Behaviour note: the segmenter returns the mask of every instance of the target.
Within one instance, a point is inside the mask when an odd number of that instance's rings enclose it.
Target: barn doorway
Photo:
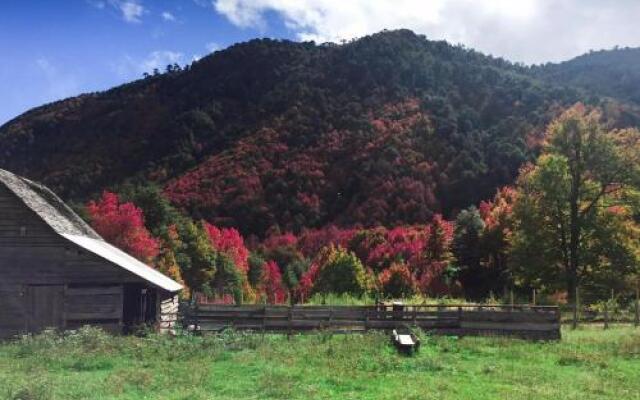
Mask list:
[[[146,324],[150,325],[155,322],[156,314],[156,290],[148,287],[142,284],[126,284],[124,287],[123,318],[123,322],[125,326],[125,331],[130,332],[132,328],[134,329]]]
[[[47,328],[62,328],[64,324],[64,285],[36,285],[27,287],[28,303],[28,326],[30,332],[39,332]]]

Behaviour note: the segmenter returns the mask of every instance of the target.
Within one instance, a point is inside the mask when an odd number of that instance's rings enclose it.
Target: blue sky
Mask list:
[[[0,125],[34,106],[86,92],[103,90],[140,77],[144,71],[151,71],[155,65],[162,68],[169,62],[188,63],[195,57],[202,57],[217,48],[223,48],[233,43],[261,36],[294,37],[276,18],[269,22],[268,32],[262,27],[237,27],[216,11],[210,2],[165,0],[161,1],[135,2],[72,0],[44,0],[38,1],[16,0],[0,0],[0,52],[2,59],[0,66]],[[124,4],[139,4],[143,9],[121,9]]]
[[[87,92],[103,90],[141,77],[143,72],[175,62],[183,65],[214,50],[256,37],[289,38],[295,40],[336,41],[355,38],[385,29],[409,28],[432,39],[443,39],[511,60],[529,63],[566,60],[592,49],[611,48],[616,45],[640,47],[640,1],[634,0],[378,0],[0,0],[0,124],[38,105]]]

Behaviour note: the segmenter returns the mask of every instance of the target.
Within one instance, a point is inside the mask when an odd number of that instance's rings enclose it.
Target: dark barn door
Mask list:
[[[64,286],[60,285],[47,285],[45,286],[29,286],[28,294],[29,296],[29,331],[33,332],[37,332],[47,328],[59,328],[63,327],[64,321]]]

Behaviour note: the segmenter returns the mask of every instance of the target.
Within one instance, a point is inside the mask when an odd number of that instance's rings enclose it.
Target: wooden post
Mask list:
[[[604,328],[605,330],[608,329],[608,304],[606,301],[604,304]]]
[[[576,295],[573,304],[573,321],[571,325],[571,329],[576,329],[578,326],[578,315],[579,299],[578,297],[579,293],[577,285],[576,288]]]
[[[194,330],[196,332],[200,330],[199,317],[199,306],[197,300],[197,298],[194,305],[194,312],[195,316],[194,321],[195,319]]]
[[[289,307],[288,316],[288,333],[287,338],[290,339],[292,332],[292,322],[293,306],[290,305]]]
[[[368,331],[369,327],[369,310],[368,308],[369,307],[365,308],[365,331]]]
[[[534,287],[532,290],[532,303],[535,307],[536,303],[536,290]]]
[[[634,322],[634,326],[637,327],[640,325],[640,288],[636,288],[635,310]]]
[[[510,292],[510,311],[513,311],[514,305],[514,296],[513,289],[511,289]]]
[[[264,340],[264,336],[266,329],[266,313],[267,308],[266,305],[263,305],[262,316],[262,337]]]

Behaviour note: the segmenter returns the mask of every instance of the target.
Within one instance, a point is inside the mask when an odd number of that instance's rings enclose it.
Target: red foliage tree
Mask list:
[[[313,263],[300,279],[299,284],[295,292],[296,301],[303,302],[308,299],[312,294],[315,283],[319,275],[320,267],[318,263]]]
[[[304,256],[312,258],[323,248],[332,245],[336,247],[340,247],[347,248],[350,241],[358,231],[355,229],[345,229],[339,228],[334,225],[330,225],[325,228],[304,230],[298,239],[298,247]]]
[[[505,271],[507,267],[507,255],[509,247],[509,239],[513,225],[513,208],[516,201],[517,191],[512,187],[504,187],[499,189],[494,197],[491,201],[482,201],[478,209],[485,224],[482,241],[484,254],[484,258],[483,262],[486,267],[490,268],[499,273]]]
[[[445,220],[441,215],[437,214],[433,218],[431,222],[427,227],[427,243],[424,254],[425,260],[425,264],[423,270],[416,275],[418,279],[420,290],[425,294],[440,294],[447,290],[447,286],[444,282],[443,275],[448,265],[452,262],[451,243],[453,239],[453,234],[454,228],[453,223]]]
[[[219,228],[211,224],[207,223],[205,225],[209,238],[214,249],[223,253],[229,257],[234,263],[239,271],[246,276],[248,269],[248,263],[249,251],[246,247],[242,235],[234,228]]]
[[[262,272],[260,288],[266,299],[267,303],[272,304],[280,304],[285,302],[286,300],[287,291],[283,284],[280,270],[277,264],[273,261],[269,261],[265,265]]]
[[[422,255],[427,245],[428,232],[423,229],[412,227],[397,227],[390,230],[385,231],[384,240],[371,249],[366,260],[367,264],[376,269],[381,270],[387,268],[394,262],[401,262],[407,264],[412,272],[418,271],[421,267],[423,259]]]
[[[414,294],[416,290],[416,283],[412,273],[408,266],[402,263],[395,263],[381,272],[378,277],[379,285],[384,295],[395,297],[402,297]]]
[[[92,201],[87,204],[86,208],[90,218],[92,227],[107,241],[136,258],[148,264],[152,263],[159,253],[159,241],[153,237],[145,227],[143,212],[132,203],[121,203],[117,194],[105,191],[99,201]]]
[[[298,239],[293,233],[287,232],[283,234],[278,233],[272,234],[267,237],[263,243],[263,246],[267,252],[276,248],[287,247],[297,247]]]

